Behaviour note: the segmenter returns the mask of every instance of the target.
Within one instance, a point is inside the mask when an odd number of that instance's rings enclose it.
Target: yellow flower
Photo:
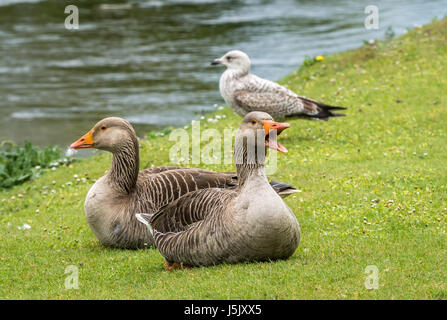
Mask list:
[[[321,61],[324,60],[324,57],[322,56],[318,56],[314,59],[317,61]]]

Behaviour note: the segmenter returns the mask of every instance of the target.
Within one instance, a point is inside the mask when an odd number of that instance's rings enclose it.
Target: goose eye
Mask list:
[[[251,124],[256,125],[257,123],[257,121],[253,120],[252,119]]]
[[[102,125],[101,130],[106,130],[106,128],[107,127],[103,126]]]

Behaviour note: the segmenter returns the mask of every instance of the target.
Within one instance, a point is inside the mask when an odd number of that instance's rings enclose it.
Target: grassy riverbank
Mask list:
[[[392,40],[325,57],[323,61],[304,67],[283,79],[282,83],[299,93],[331,104],[348,106],[347,117],[324,122],[296,120],[279,141],[289,149],[288,155],[278,155],[278,169],[272,178],[290,183],[303,191],[286,199],[302,226],[302,241],[296,253],[287,261],[221,266],[171,272],[164,271],[162,256],[155,250],[127,251],[104,248],[96,240],[84,218],[83,202],[93,180],[103,175],[111,164],[111,154],[102,154],[47,173],[38,179],[0,193],[0,298],[68,299],[73,298],[114,299],[183,299],[187,298],[310,299],[398,299],[447,298],[446,270],[447,266],[447,172],[446,168],[447,114],[447,20],[445,19]],[[171,141],[164,135],[141,142],[141,167],[168,164]],[[236,128],[241,120],[226,107],[209,117],[220,118],[216,123],[203,121],[201,127]],[[79,290],[66,290],[64,271],[69,264],[79,267]],[[379,273],[379,290],[365,289],[365,268],[371,265],[377,266]],[[217,170],[232,170],[232,166],[207,166]]]

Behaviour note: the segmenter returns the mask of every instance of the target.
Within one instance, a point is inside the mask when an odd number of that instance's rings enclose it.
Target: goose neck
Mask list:
[[[121,148],[120,150],[113,153],[112,167],[108,175],[112,183],[118,190],[124,192],[122,193],[129,194],[134,189],[137,181],[139,170],[139,152],[138,141],[135,137],[132,142]]]
[[[258,184],[263,183],[268,183],[268,181],[265,173],[265,169],[264,165],[258,164],[239,164],[241,165],[236,165],[236,169],[238,178],[238,187],[241,188],[250,183],[254,183]]]
[[[265,145],[260,145],[256,146],[256,137],[253,143],[248,142],[252,139],[246,136],[240,135],[236,137],[234,152],[234,160],[240,188],[249,181],[254,181],[267,180],[265,172]]]

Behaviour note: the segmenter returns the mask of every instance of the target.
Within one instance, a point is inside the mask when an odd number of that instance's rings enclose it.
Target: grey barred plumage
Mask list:
[[[266,179],[264,164],[266,145],[264,138],[246,139],[247,135],[257,129],[266,129],[264,137],[268,137],[269,129],[262,128],[272,119],[268,114],[261,112],[253,112],[246,115],[236,137],[234,156],[241,154],[245,162],[237,165],[237,172],[239,183],[236,189],[216,188],[202,189],[185,194],[160,210],[147,221],[152,230],[156,247],[165,258],[168,269],[177,264],[189,266],[204,266],[222,263],[232,263],[286,258],[293,254],[299,244],[300,228],[297,220],[293,213],[273,189]],[[256,162],[249,165],[247,153],[251,150],[263,150],[264,157],[255,157]]]
[[[343,107],[332,106],[298,95],[285,87],[273,82],[259,77],[250,73],[250,58],[242,51],[235,50],[229,52],[219,59],[214,60],[212,64],[220,64],[224,65],[228,68],[222,75],[220,79],[219,86],[221,94],[227,104],[236,111],[239,115],[243,116],[252,111],[261,111],[266,112],[276,119],[283,118],[300,118],[300,117],[323,120],[327,120],[331,117],[344,116],[344,114],[334,113],[334,110],[340,110],[347,109]]]
[[[87,220],[92,230],[101,243],[107,246],[132,249],[153,245],[153,238],[144,225],[135,220],[135,213],[145,212],[154,213],[183,195],[193,191],[213,187],[234,189],[237,185],[237,178],[235,173],[220,173],[207,170],[174,166],[156,167],[139,171],[139,144],[134,129],[125,119],[111,117],[101,120],[85,135],[72,145],[73,148],[96,148],[113,152],[112,168],[92,186],[87,195],[84,206]],[[288,195],[288,191],[283,194]]]

